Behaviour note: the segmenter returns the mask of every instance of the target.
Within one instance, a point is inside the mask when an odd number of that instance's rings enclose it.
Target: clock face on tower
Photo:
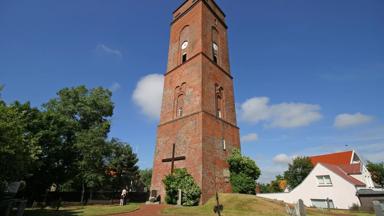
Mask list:
[[[186,49],[188,46],[188,41],[187,41],[183,42],[183,43],[181,47],[182,50]]]

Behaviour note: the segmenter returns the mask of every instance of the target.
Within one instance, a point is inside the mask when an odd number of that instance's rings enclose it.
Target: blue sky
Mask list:
[[[261,181],[267,181],[284,170],[292,157],[299,155],[311,155],[355,148],[365,159],[376,161],[384,160],[384,0],[323,0],[319,1],[297,0],[244,0],[240,1],[216,0],[226,13],[229,33],[231,68],[234,78],[238,123],[241,129],[243,153],[256,160],[262,171]],[[84,84],[89,87],[103,86],[112,90],[115,109],[110,136],[119,138],[131,144],[139,156],[141,168],[151,167],[156,137],[157,118],[161,77],[166,69],[171,13],[183,0],[155,1],[151,0],[131,1],[72,0],[56,1],[0,0],[0,83],[6,85],[2,96],[8,103],[18,99],[23,102],[30,101],[36,107],[52,98],[60,88]]]

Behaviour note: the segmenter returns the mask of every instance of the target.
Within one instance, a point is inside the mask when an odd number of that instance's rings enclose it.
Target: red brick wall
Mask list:
[[[168,68],[165,75],[163,99],[160,121],[158,128],[151,189],[158,190],[164,202],[165,194],[164,187],[162,183],[164,176],[169,174],[171,169],[171,162],[163,163],[162,159],[171,157],[173,144],[176,143],[176,156],[186,156],[186,160],[175,162],[175,168],[186,168],[193,177],[202,190],[201,202],[204,203],[217,192],[231,192],[231,188],[229,183],[227,158],[233,148],[240,148],[239,130],[237,127],[232,78],[229,70],[230,66],[228,54],[227,35],[224,16],[211,0],[198,0],[194,2],[190,0],[176,10],[171,27],[168,64]],[[175,88],[181,84],[186,82],[184,90],[184,108],[182,117],[176,117],[175,103],[177,96]],[[216,117],[216,106],[215,100],[216,94],[215,83],[224,89],[224,115],[222,119]],[[217,28],[218,34],[219,56],[217,65],[212,60],[212,27]],[[188,58],[187,62],[182,63],[180,45],[187,38],[189,43],[187,52]],[[189,26],[189,34],[182,39],[180,35],[185,26]],[[226,150],[223,149],[223,138],[226,144]]]

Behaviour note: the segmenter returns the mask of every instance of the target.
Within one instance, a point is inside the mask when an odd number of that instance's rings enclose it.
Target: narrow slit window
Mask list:
[[[179,95],[177,99],[177,103],[176,116],[178,117],[182,117],[184,114],[184,95],[182,94],[180,95]]]
[[[217,44],[215,43],[213,43],[212,48],[213,57],[213,61],[216,63],[218,63],[218,49],[219,49]]]
[[[181,47],[182,55],[182,63],[185,63],[187,60],[187,53],[188,41],[186,41],[184,42],[183,43]]]
[[[225,152],[226,150],[226,140],[224,139],[222,139],[222,147]]]
[[[217,84],[216,86],[216,96],[215,100],[216,106],[216,116],[221,119],[222,119],[224,115],[223,114],[223,88],[218,86]]]

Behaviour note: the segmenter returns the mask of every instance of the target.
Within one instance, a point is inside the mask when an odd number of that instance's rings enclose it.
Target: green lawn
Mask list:
[[[113,205],[100,205],[80,206],[66,207],[60,208],[58,212],[52,209],[42,209],[44,210],[36,209],[26,209],[24,216],[103,216],[115,214],[124,213],[130,212],[139,209],[139,204],[133,203],[129,203],[131,204],[123,206]]]
[[[255,215],[260,216],[272,216],[279,215],[284,216],[286,215],[285,208],[285,204],[281,202],[269,200],[257,197],[253,195],[227,194],[220,194],[220,200],[224,207],[223,216],[251,216]],[[163,214],[170,215],[203,216],[216,215],[213,211],[213,207],[215,204],[215,200],[211,198],[205,205],[196,207],[182,207],[168,208],[163,210]],[[312,216],[332,215],[336,215],[367,216],[373,216],[374,214],[367,213],[363,212],[351,212],[347,210],[334,210],[330,211],[330,212],[312,208],[307,208],[307,215]]]

